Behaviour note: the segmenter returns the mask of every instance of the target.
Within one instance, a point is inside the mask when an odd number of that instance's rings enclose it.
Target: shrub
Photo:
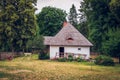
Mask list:
[[[85,60],[81,57],[79,57],[75,60],[78,62],[85,62]]]
[[[79,62],[83,62],[84,60],[80,57],[76,59],[78,63]]]
[[[49,55],[46,53],[39,53],[39,59],[43,60],[48,59],[49,59]]]
[[[95,61],[96,59],[95,64],[99,65],[110,66],[114,66],[114,62],[112,58],[108,56],[101,55],[97,57],[96,56]]]
[[[65,58],[58,58],[58,61],[61,62],[66,62],[67,58],[63,57]]]
[[[67,60],[71,62],[72,60],[73,62],[73,56],[71,55],[69,55]]]

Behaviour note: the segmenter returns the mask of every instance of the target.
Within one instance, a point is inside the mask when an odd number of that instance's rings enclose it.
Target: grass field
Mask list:
[[[37,60],[37,55],[33,55],[32,57],[23,57],[17,58],[11,61],[0,61],[0,80],[120,80],[120,65],[117,65],[113,67],[98,66],[92,63],[92,71],[91,68],[91,63],[89,62],[80,62],[82,63],[74,62],[60,62],[48,60]]]

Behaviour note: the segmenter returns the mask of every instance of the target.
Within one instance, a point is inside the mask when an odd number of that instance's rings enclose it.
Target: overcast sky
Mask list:
[[[80,7],[80,1],[83,1],[81,0],[38,0],[37,5],[37,9],[39,9],[35,12],[38,13],[39,13],[43,7],[48,6],[50,6],[63,9],[64,10],[68,13],[69,13],[69,9],[71,8],[72,4],[74,4],[76,8],[77,11]]]

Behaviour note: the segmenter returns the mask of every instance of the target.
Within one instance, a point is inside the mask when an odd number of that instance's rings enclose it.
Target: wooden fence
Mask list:
[[[5,59],[10,60],[11,60],[15,57],[22,56],[24,54],[21,52],[13,52],[15,53],[9,52],[0,52],[0,60],[7,60]]]

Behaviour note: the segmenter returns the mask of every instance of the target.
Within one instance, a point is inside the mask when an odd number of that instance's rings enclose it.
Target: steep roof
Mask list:
[[[69,23],[68,23],[53,37],[47,37],[47,36],[43,38],[45,38],[44,43],[46,45],[54,45],[69,46],[93,46],[92,43],[87,40],[76,28]]]

